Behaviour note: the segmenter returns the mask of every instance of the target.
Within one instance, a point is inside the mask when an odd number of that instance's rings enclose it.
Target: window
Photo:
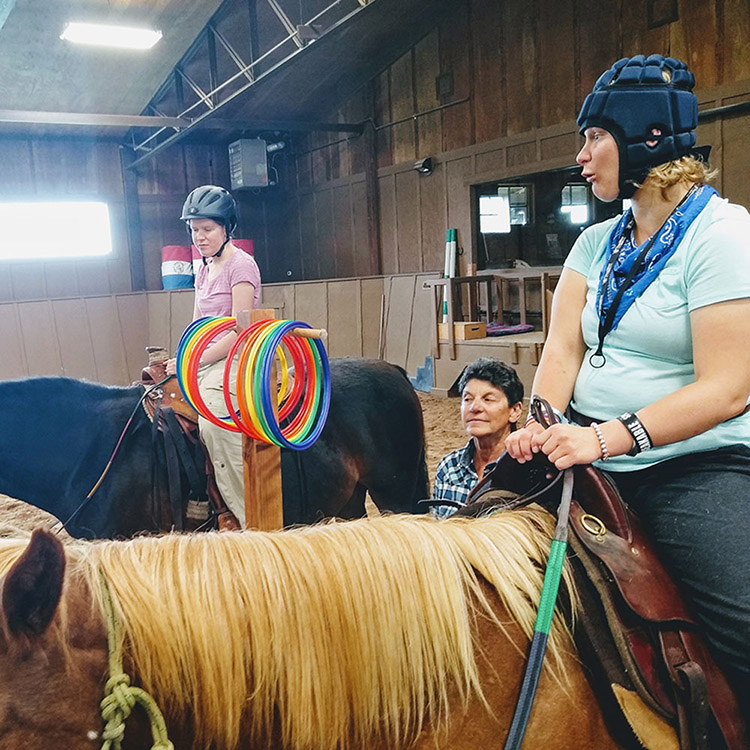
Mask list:
[[[480,222],[480,232],[483,234],[501,234],[510,232],[510,207],[507,197],[499,195],[486,195],[479,198]]]
[[[588,223],[589,217],[588,194],[588,189],[586,185],[578,184],[569,184],[563,187],[561,195],[561,205],[560,209],[562,213],[567,215],[568,221],[572,224],[584,224]]]
[[[100,202],[16,202],[12,203],[0,203],[0,260],[16,260],[104,256],[112,253],[112,243],[108,205]]]
[[[498,187],[498,194],[507,196],[509,203],[511,225],[525,225],[529,222],[528,199],[528,193],[527,186],[518,186]]]
[[[527,186],[498,186],[496,195],[480,195],[479,201],[480,233],[485,234],[506,234],[510,232],[513,225],[525,225],[529,222],[528,199]]]

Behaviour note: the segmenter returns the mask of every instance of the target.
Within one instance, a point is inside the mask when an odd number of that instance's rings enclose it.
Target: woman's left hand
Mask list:
[[[601,458],[602,452],[597,435],[592,428],[568,424],[556,424],[534,436],[533,441],[555,466],[559,470],[563,470],[575,465],[589,464]]]

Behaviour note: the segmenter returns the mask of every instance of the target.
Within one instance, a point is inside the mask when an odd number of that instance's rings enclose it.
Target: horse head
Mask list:
[[[0,547],[0,586],[2,593],[0,616],[0,750],[16,750],[23,747],[62,747],[72,750],[89,750],[99,744],[101,721],[98,710],[107,663],[107,644],[103,626],[84,614],[92,609],[68,587],[65,608],[61,607],[66,568],[65,554],[61,542],[53,535],[37,529],[24,549],[18,540],[4,542]],[[65,623],[64,609],[81,608],[75,622]]]

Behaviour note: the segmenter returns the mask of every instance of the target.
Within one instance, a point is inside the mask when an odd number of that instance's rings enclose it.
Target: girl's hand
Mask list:
[[[556,424],[536,434],[532,440],[532,451],[541,450],[555,466],[559,470],[567,469],[574,465],[589,464],[601,458],[602,454],[601,447],[595,431],[591,428],[568,424]]]
[[[532,459],[535,453],[540,452],[539,444],[537,440],[540,435],[546,431],[540,424],[535,421],[530,421],[527,426],[519,430],[514,431],[506,438],[505,447],[510,456],[520,463],[523,463]]]
[[[166,369],[166,373],[168,376],[172,376],[176,375],[176,358],[171,358],[165,361],[165,365]]]

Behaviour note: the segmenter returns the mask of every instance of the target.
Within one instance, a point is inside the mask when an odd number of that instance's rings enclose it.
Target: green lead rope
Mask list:
[[[100,750],[121,750],[125,729],[125,722],[130,715],[134,706],[139,703],[144,709],[149,719],[153,740],[152,750],[174,750],[173,744],[169,741],[165,722],[159,707],[151,696],[141,688],[131,686],[129,676],[124,673],[122,665],[122,643],[120,622],[114,607],[109,586],[106,578],[102,572],[100,578],[107,626],[109,671],[110,676],[105,685],[104,697],[100,704],[101,715],[105,724],[102,734],[103,743]]]
[[[564,471],[561,499],[558,511],[558,517],[547,565],[534,630],[518,700],[503,750],[520,750],[527,727],[541,672],[549,633],[552,621],[567,548],[568,525],[573,486],[573,469],[568,469]]]

